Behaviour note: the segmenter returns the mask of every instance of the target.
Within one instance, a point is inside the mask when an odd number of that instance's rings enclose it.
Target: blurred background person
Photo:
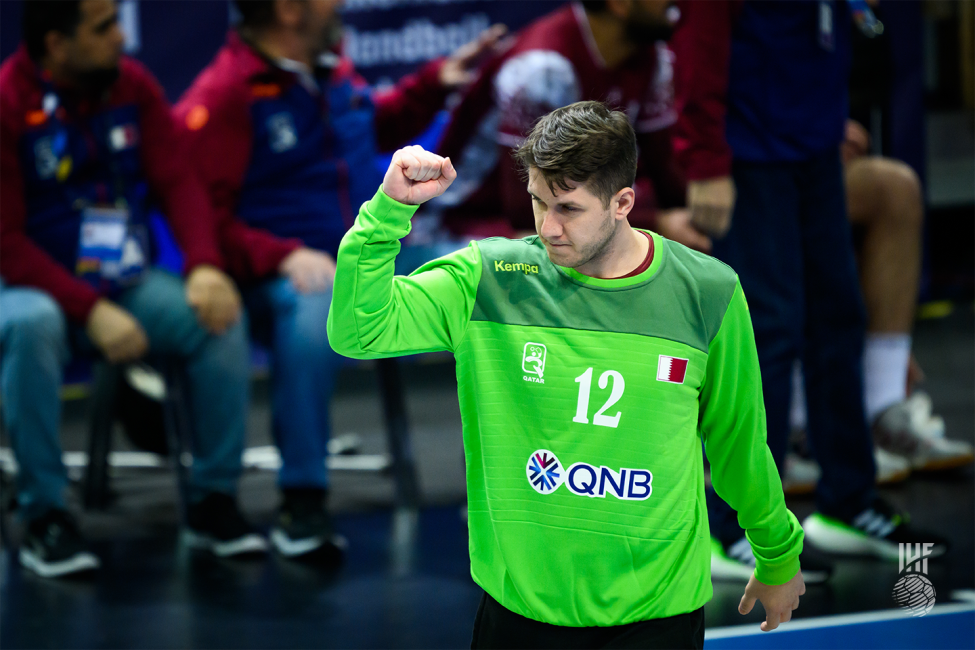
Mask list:
[[[909,391],[910,384],[919,379],[920,369],[915,365],[912,373],[911,338],[920,281],[924,216],[923,195],[920,180],[912,168],[903,162],[886,157],[869,155],[870,137],[865,128],[856,121],[848,120],[842,149],[848,213],[855,230],[860,277],[867,313],[867,331],[864,356],[865,408],[868,422],[872,423],[875,445],[905,459],[913,470],[943,470],[970,463],[973,457],[971,444],[944,438],[944,420],[932,414],[931,398],[921,391]]]
[[[0,206],[0,246],[3,415],[19,467],[18,500],[27,529],[20,553],[22,565],[46,577],[98,567],[65,504],[66,475],[59,439],[62,368],[72,355],[96,352],[111,364],[132,361],[151,353],[177,356],[186,363],[195,431],[186,534],[187,540],[224,556],[263,549],[266,543],[243,519],[234,501],[244,439],[248,377],[246,338],[239,316],[239,297],[231,280],[220,269],[222,258],[213,233],[207,198],[179,144],[168,106],[154,78],[141,64],[121,56],[122,38],[116,5],[109,0],[26,2],[23,15],[23,44],[0,68]],[[186,281],[152,268],[152,243],[146,217],[148,193],[158,197],[186,255]]]
[[[235,3],[242,19],[210,65],[203,70],[175,107],[176,118],[187,137],[216,214],[219,242],[231,273],[243,291],[253,338],[271,349],[273,434],[283,460],[278,481],[284,497],[270,540],[282,556],[336,558],[345,543],[335,532],[327,506],[329,479],[325,463],[330,432],[330,402],[341,358],[330,349],[325,331],[338,246],[361,204],[373,195],[382,178],[374,162],[378,150],[390,150],[421,133],[441,108],[448,93],[471,80],[474,66],[505,31],[497,25],[447,59],[434,60],[387,91],[374,94],[339,51],[342,35],[339,0],[249,0]]]
[[[768,425],[768,442],[782,475],[788,439],[791,375],[795,359],[803,360],[810,445],[823,473],[816,491],[817,511],[802,524],[810,543],[822,550],[897,558],[899,542],[931,542],[939,555],[947,550],[947,542],[935,534],[914,530],[903,515],[876,494],[872,441],[864,410],[862,367],[865,319],[846,209],[839,146],[844,136],[851,15],[845,3],[747,2],[681,3],[681,19],[675,37],[677,107],[680,113],[676,150],[688,177],[688,205],[695,225],[715,237],[714,254],[737,271],[749,300],[761,364]],[[715,577],[743,577],[755,563],[732,509],[710,491],[709,516],[713,538],[712,570]],[[828,577],[828,565],[815,566],[821,579]]]
[[[582,100],[596,100],[626,112],[638,135],[640,161],[636,188],[637,202],[630,219],[634,226],[651,227],[671,239],[707,252],[710,241],[691,226],[686,211],[672,209],[684,204],[684,181],[674,162],[671,146],[671,128],[677,118],[673,108],[672,57],[665,44],[672,32],[671,1],[595,0],[569,3],[523,28],[506,43],[504,51],[484,66],[477,81],[464,93],[438,146],[438,152],[456,162],[460,179],[416,221],[434,216],[454,238],[533,233],[531,202],[511,156],[537,119],[555,109]]]
[[[867,313],[867,322],[864,355],[864,396],[866,417],[873,430],[878,485],[907,479],[911,471],[947,471],[973,462],[973,447],[967,442],[946,438],[944,418],[933,414],[930,395],[914,387],[924,376],[911,351],[912,333],[920,281],[924,217],[923,193],[919,177],[907,163],[870,153],[870,136],[864,126],[852,119],[847,121],[841,149],[849,219],[854,228],[859,276]],[[803,461],[790,455],[787,459],[784,481],[787,489],[799,493],[814,490],[819,477],[818,466],[804,467]],[[800,368],[796,368],[793,385],[791,425],[794,431],[804,431],[807,421]]]

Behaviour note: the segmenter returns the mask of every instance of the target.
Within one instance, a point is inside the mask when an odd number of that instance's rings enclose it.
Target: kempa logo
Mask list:
[[[546,449],[539,449],[530,456],[526,468],[527,476],[530,484],[536,492],[547,495],[554,492],[564,483],[569,491],[579,496],[586,496],[592,498],[604,498],[608,495],[614,496],[618,499],[639,501],[648,499],[652,492],[652,473],[646,469],[621,468],[618,472],[606,466],[596,466],[583,462],[574,463],[565,470],[554,453]]]
[[[896,602],[903,608],[910,611],[912,615],[918,617],[926,615],[933,608],[936,598],[936,590],[927,575],[928,571],[928,559],[933,553],[934,543],[899,543],[899,569],[904,575],[898,580],[893,589],[893,596]]]
[[[531,273],[538,274],[540,268],[536,265],[532,265],[524,263],[507,263],[502,260],[495,260],[495,272],[509,272],[518,271],[522,272],[526,275]]]
[[[545,345],[540,343],[529,342],[525,344],[523,353],[522,370],[528,374],[523,375],[523,380],[528,382],[544,384],[544,371],[546,362],[547,350]]]

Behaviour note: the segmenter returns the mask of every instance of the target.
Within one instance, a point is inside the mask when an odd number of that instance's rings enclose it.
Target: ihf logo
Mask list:
[[[893,596],[895,601],[914,616],[923,616],[930,612],[935,603],[936,595],[935,588],[927,576],[928,570],[928,557],[932,555],[934,544],[930,543],[921,544],[899,543],[899,569],[904,575],[898,580],[893,589]]]
[[[583,462],[577,462],[564,469],[554,452],[544,449],[536,450],[529,458],[526,468],[527,479],[536,492],[546,495],[555,491],[564,483],[570,492],[579,496],[602,498],[612,495],[621,500],[645,500],[652,494],[652,474],[648,470],[627,468],[621,468],[618,472],[606,466],[596,466]]]

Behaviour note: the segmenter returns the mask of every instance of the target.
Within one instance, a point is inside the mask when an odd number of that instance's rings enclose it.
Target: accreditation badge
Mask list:
[[[110,207],[88,207],[83,210],[79,236],[79,247],[76,265],[76,274],[97,288],[104,289],[135,284],[141,280],[146,268],[146,256],[145,240],[132,228],[130,211],[126,208]]]

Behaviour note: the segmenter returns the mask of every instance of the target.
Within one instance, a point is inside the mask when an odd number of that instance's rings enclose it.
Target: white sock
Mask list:
[[[790,430],[805,430],[807,423],[807,416],[804,386],[804,382],[802,374],[802,363],[798,359],[794,363],[792,378],[792,386],[790,410]]]
[[[911,335],[904,333],[868,333],[866,337],[863,367],[865,408],[868,421],[872,423],[882,411],[893,404],[906,399],[906,385],[911,349]]]

